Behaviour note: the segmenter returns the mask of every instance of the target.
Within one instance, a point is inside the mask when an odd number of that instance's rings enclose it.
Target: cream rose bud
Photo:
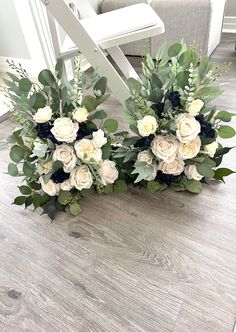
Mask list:
[[[200,181],[203,177],[203,176],[199,174],[195,165],[188,165],[186,166],[184,171],[186,176],[188,180],[195,180]]]
[[[48,106],[47,106],[43,108],[39,108],[35,114],[33,116],[33,120],[34,118],[35,122],[40,123],[44,123],[50,121],[52,116],[52,111],[50,107]]]
[[[151,153],[147,150],[143,151],[142,151],[138,153],[137,158],[137,162],[143,162],[143,161],[150,165],[151,164],[152,164],[153,159]]]
[[[64,181],[61,183],[61,189],[64,191],[70,191],[73,187],[71,183],[71,179],[68,179]]]
[[[55,150],[53,154],[53,160],[55,161],[57,160],[62,162],[63,164],[63,169],[66,173],[70,173],[72,170],[76,165],[77,158],[72,147],[66,144],[61,144],[63,145],[57,145]]]
[[[204,105],[204,102],[203,101],[199,99],[196,99],[191,102],[192,103],[187,104],[186,109],[186,110],[190,115],[194,116],[198,115]]]
[[[102,150],[96,146],[96,145],[93,140],[86,139],[82,139],[82,140],[77,141],[74,146],[76,153],[77,157],[87,163],[91,161],[92,159],[96,162],[99,162],[102,158]]]
[[[165,162],[171,162],[175,159],[177,150],[179,146],[179,142],[175,139],[170,136],[166,135],[168,136],[157,135],[153,140],[151,144],[151,149],[154,155],[159,158]]]
[[[145,137],[151,135],[149,134],[154,134],[156,131],[158,126],[156,118],[153,116],[148,116],[150,115],[146,116],[141,120],[138,120],[137,124],[138,130],[141,136]]]
[[[72,116],[74,120],[75,120],[80,123],[83,122],[85,122],[88,118],[89,113],[88,112],[86,108],[84,107],[80,107],[78,108],[77,108],[75,112],[74,112]]]
[[[40,175],[44,174],[48,174],[52,169],[52,168],[53,163],[51,159],[50,161],[46,162],[36,163],[36,168],[38,172]]]
[[[177,126],[176,135],[177,137],[181,143],[187,143],[196,138],[198,134],[199,134],[201,129],[200,124],[194,117],[189,114],[180,114],[176,119],[176,128]]]
[[[199,153],[201,145],[201,141],[199,136],[198,135],[195,139],[187,143],[180,143],[179,149],[178,152],[181,158],[185,160],[186,159],[190,159],[195,157]]]
[[[52,128],[51,131],[54,136],[58,141],[63,142],[71,143],[71,142],[75,141],[79,127],[78,123],[73,123],[73,122],[70,118],[66,117],[62,117],[55,120]]]
[[[42,190],[50,196],[54,196],[58,195],[58,194],[60,190],[60,184],[57,184],[55,183],[51,180],[49,180],[46,184],[44,181],[42,177],[39,180],[40,183],[42,187]]]
[[[181,158],[177,157],[170,163],[167,163],[163,161],[160,162],[158,168],[161,171],[166,174],[176,175],[180,175],[184,170],[184,162]]]
[[[104,134],[103,130],[99,129],[99,130],[95,132],[94,131],[92,135],[93,137],[93,141],[96,145],[99,148],[106,144],[107,143],[107,139],[104,135]]]
[[[100,176],[102,181],[104,185],[111,184],[113,184],[118,177],[118,171],[115,166],[116,166],[115,161],[105,160],[98,171],[99,176]]]
[[[73,169],[71,173],[71,185],[78,189],[79,190],[85,189],[89,189],[92,185],[93,184],[93,180],[92,175],[88,167],[89,166],[84,165]]]
[[[218,143],[216,142],[214,142],[210,144],[204,146],[204,150],[209,156],[213,158],[215,154],[218,147]]]

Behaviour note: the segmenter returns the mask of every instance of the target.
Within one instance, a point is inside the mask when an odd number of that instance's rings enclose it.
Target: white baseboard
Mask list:
[[[223,26],[223,32],[228,33],[236,33],[236,16],[225,16]]]

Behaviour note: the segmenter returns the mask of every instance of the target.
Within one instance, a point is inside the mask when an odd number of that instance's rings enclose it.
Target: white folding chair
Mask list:
[[[161,19],[149,5],[144,3],[133,5],[106,13],[97,15],[95,11],[90,6],[88,0],[72,0],[82,16],[87,18],[79,19],[64,0],[40,0],[45,4],[47,9],[54,18],[61,26],[88,61],[94,68],[97,68],[98,72],[101,76],[106,76],[108,80],[108,85],[115,97],[123,104],[125,100],[129,97],[129,90],[126,83],[111,63],[106,56],[105,52],[109,53],[120,69],[126,78],[133,77],[138,79],[138,75],[125,56],[119,47],[121,45],[151,37],[160,34],[164,32],[164,25]]]

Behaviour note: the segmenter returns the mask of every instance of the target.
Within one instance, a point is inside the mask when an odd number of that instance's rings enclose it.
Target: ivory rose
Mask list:
[[[146,115],[142,120],[138,120],[137,124],[138,130],[141,136],[145,137],[155,133],[157,129],[158,125],[155,117],[154,116]]]
[[[57,145],[55,150],[53,154],[53,160],[55,161],[57,160],[62,162],[63,164],[63,169],[66,173],[70,173],[72,170],[76,165],[77,158],[72,147],[66,144],[61,144],[63,145]]]
[[[200,181],[203,177],[203,176],[199,174],[195,165],[188,165],[186,166],[184,171],[186,176],[188,180],[195,180]]]
[[[71,173],[71,185],[78,189],[79,190],[85,189],[89,189],[92,185],[93,182],[92,175],[87,165],[83,165],[73,169]]]
[[[105,185],[109,184],[113,184],[118,177],[118,170],[116,169],[116,165],[114,161],[106,160],[105,160],[98,171],[98,173],[101,178],[103,184]]]
[[[82,139],[82,140],[76,142],[74,146],[76,153],[77,157],[87,163],[91,161],[92,159],[96,162],[99,162],[102,158],[102,150],[96,146],[96,145],[93,140],[86,139]]]
[[[78,123],[73,123],[73,122],[70,118],[64,117],[60,117],[62,118],[57,118],[54,122],[53,127],[51,130],[52,133],[57,140],[61,142],[65,142],[70,143],[74,141],[75,141],[79,127]]]
[[[213,158],[215,154],[218,147],[218,143],[216,142],[214,142],[210,144],[204,146],[204,150],[209,156]]]
[[[58,195],[58,194],[60,190],[60,184],[57,184],[55,183],[51,180],[49,180],[46,184],[44,181],[42,177],[39,180],[40,183],[42,187],[42,190],[50,196],[54,196]]]
[[[199,114],[201,110],[204,105],[204,102],[203,101],[199,99],[196,99],[191,102],[192,103],[187,104],[186,109],[186,110],[190,115],[195,116]]]
[[[176,175],[180,175],[184,170],[184,161],[180,158],[177,156],[172,162],[168,163],[161,161],[158,167],[159,170],[166,174]]]
[[[71,183],[71,179],[68,179],[64,181],[61,183],[61,189],[64,191],[70,191],[73,187]]]
[[[195,139],[200,132],[201,130],[200,124],[194,117],[189,114],[180,114],[176,119],[176,124],[177,128],[176,131],[176,135],[180,142],[183,143],[187,143],[192,140]]]
[[[179,144],[179,143],[176,139],[171,137],[171,136],[166,135],[168,136],[157,135],[153,140],[151,144],[151,149],[154,155],[162,160],[167,163],[171,162],[175,159],[177,150],[178,150]]]
[[[107,143],[107,139],[104,134],[103,130],[99,129],[99,130],[95,132],[94,131],[92,135],[93,137],[93,141],[96,145],[99,148],[106,144]]]
[[[190,159],[196,157],[200,150],[201,144],[201,140],[199,136],[196,137],[196,138],[187,143],[180,143],[179,149],[178,152],[181,158],[185,160],[186,159]]]
[[[52,165],[53,163],[51,159],[50,161],[46,162],[37,162],[36,164],[36,168],[38,172],[41,176],[43,174],[48,174],[52,169]]]
[[[150,165],[151,164],[152,164],[153,159],[151,153],[147,150],[143,151],[142,151],[138,153],[137,158],[137,162],[141,162],[145,161],[146,163]]]
[[[85,122],[88,118],[89,113],[88,112],[86,108],[84,107],[80,107],[78,108],[77,108],[75,112],[73,112],[72,116],[74,120],[75,120],[80,123],[83,122]]]
[[[48,106],[47,106],[43,108],[39,108],[35,114],[33,115],[33,119],[34,119],[36,123],[44,123],[50,121],[52,116],[52,111],[50,107]]]

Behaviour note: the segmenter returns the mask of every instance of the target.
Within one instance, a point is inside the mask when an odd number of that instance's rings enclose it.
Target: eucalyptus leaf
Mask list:
[[[229,126],[224,125],[224,126],[219,127],[218,132],[218,134],[221,138],[226,139],[231,138],[235,136],[235,129]]]
[[[103,124],[102,127],[102,129],[104,129],[109,132],[112,133],[114,133],[118,128],[118,124],[117,120],[113,119],[106,119]]]
[[[175,57],[180,53],[182,49],[182,45],[180,43],[176,43],[172,45],[171,45],[168,50],[168,56],[171,57]]]

